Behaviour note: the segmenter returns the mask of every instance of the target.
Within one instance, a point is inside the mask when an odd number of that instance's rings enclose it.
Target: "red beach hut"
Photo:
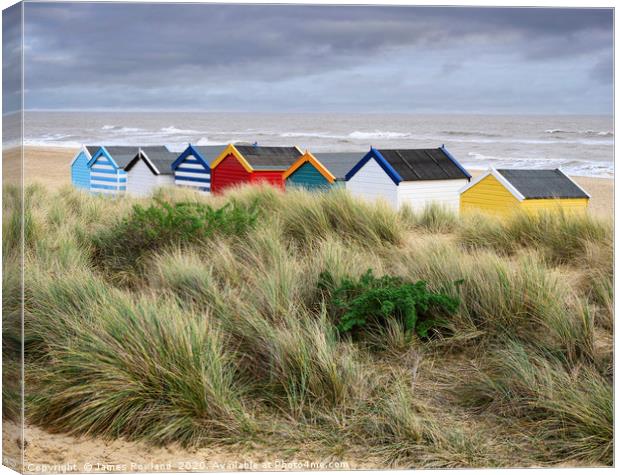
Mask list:
[[[285,181],[283,176],[287,169],[303,155],[300,149],[296,146],[290,147],[247,145],[230,145],[211,163],[211,191],[216,194],[221,192],[229,187],[246,183],[256,183],[265,182],[280,188],[284,189]]]

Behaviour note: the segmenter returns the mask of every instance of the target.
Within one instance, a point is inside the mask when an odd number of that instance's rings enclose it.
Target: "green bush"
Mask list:
[[[319,287],[330,292],[332,312],[336,318],[338,331],[344,333],[362,329],[370,323],[385,324],[391,319],[396,319],[402,322],[407,333],[414,331],[421,337],[428,337],[428,331],[434,326],[441,323],[440,315],[450,314],[456,311],[459,301],[445,294],[428,290],[426,282],[421,280],[414,283],[407,282],[401,278],[387,275],[376,278],[370,268],[358,279],[346,277],[336,286],[333,277],[327,270],[320,275]]]
[[[159,250],[172,246],[180,246],[192,243],[203,243],[215,235],[238,236],[254,225],[257,219],[258,212],[255,204],[241,205],[234,201],[228,202],[218,209],[206,204],[193,202],[168,203],[157,199],[155,203],[146,208],[136,204],[129,216],[120,220],[110,228],[103,231],[93,239],[95,264],[104,265],[107,270],[118,271],[127,270],[135,267],[140,257],[148,251]]]

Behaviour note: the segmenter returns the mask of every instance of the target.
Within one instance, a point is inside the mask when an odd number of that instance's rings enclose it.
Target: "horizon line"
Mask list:
[[[79,112],[83,113],[96,112],[139,113],[194,113],[217,114],[317,114],[325,115],[334,114],[353,114],[376,115],[386,114],[403,115],[426,115],[443,116],[448,115],[515,116],[597,116],[614,117],[614,113],[592,112],[505,112],[475,111],[471,112],[461,111],[432,112],[422,111],[411,112],[403,111],[342,111],[338,112],[334,111],[273,111],[263,110],[257,111],[247,110],[243,111],[239,110],[216,110],[194,109],[144,109],[140,108],[132,109],[100,108],[85,109],[61,108],[30,108],[28,109],[23,109],[23,112]],[[22,112],[22,108],[21,109],[5,112],[1,115],[6,116]]]

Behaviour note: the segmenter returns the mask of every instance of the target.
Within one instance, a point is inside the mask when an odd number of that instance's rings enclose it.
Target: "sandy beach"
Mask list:
[[[321,452],[310,447],[280,447],[262,446],[252,443],[227,446],[214,446],[197,449],[185,448],[178,445],[169,445],[162,447],[119,439],[110,441],[99,438],[79,437],[62,434],[52,434],[35,426],[25,425],[25,450],[23,472],[28,473],[54,473],[77,472],[85,473],[136,472],[206,472],[254,471],[351,470],[384,468],[379,461],[359,453],[340,457],[325,457],[325,450]],[[20,463],[19,436],[20,430],[17,424],[10,422],[3,422],[3,439],[5,446],[3,456],[6,465],[17,469]]]
[[[25,183],[39,183],[50,189],[55,189],[70,184],[70,164],[77,151],[76,149],[47,147],[25,147],[24,167]],[[614,186],[613,179],[584,177],[572,177],[592,196],[589,206],[590,212],[598,216],[613,217],[614,193]],[[19,153],[16,149],[5,154],[3,158],[3,178],[7,182],[17,179],[19,175]],[[483,172],[482,170],[469,170],[475,176]]]

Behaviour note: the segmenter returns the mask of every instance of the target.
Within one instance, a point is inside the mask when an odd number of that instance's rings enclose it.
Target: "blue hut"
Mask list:
[[[137,146],[101,146],[92,157],[88,164],[90,171],[90,188],[91,192],[109,194],[115,195],[126,191],[127,174],[124,169],[138,153],[141,148]],[[157,152],[166,152],[169,150],[164,146],[155,146],[151,147],[141,147],[147,154],[150,150]]]
[[[207,146],[194,146],[190,144],[171,165],[176,185],[190,188],[203,193],[210,193],[211,187],[211,170],[210,165],[225,149],[227,145]]]
[[[88,164],[94,154],[98,151],[99,147],[97,146],[82,146],[72,161],[70,166],[71,170],[71,180],[73,185],[77,188],[86,190],[90,190],[90,170]]]

